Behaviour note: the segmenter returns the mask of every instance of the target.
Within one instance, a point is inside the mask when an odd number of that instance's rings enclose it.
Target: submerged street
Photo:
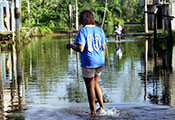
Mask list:
[[[0,106],[1,110],[0,115],[2,119],[14,117],[15,116],[27,120],[36,120],[40,119],[49,120],[53,120],[58,119],[62,120],[73,119],[71,120],[79,119],[83,120],[90,119],[100,119],[104,120],[109,119],[129,119],[138,120],[142,119],[149,120],[155,119],[156,120],[165,119],[172,120],[175,116],[174,102],[175,94],[175,62],[174,64],[175,45],[171,51],[162,50],[154,52],[151,39],[140,39],[127,37],[121,40],[122,55],[122,59],[118,60],[115,55],[115,46],[113,38],[108,38],[108,47],[105,68],[103,71],[99,82],[102,87],[106,110],[105,113],[96,116],[96,117],[88,115],[89,109],[88,101],[85,87],[83,79],[81,75],[81,68],[79,62],[77,67],[76,53],[66,49],[65,46],[70,40],[68,34],[67,36],[57,37],[50,37],[34,38],[31,43],[27,44],[24,48],[13,47],[7,50],[2,48],[0,55],[1,68],[0,79],[1,84],[0,88],[1,92],[1,104]]]

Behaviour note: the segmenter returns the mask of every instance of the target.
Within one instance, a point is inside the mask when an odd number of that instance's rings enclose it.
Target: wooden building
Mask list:
[[[15,29],[15,22],[14,7],[14,2],[13,0],[13,4],[11,0],[0,0],[0,32],[2,32],[7,31],[7,30],[4,24],[4,20],[5,22],[6,20],[8,31],[14,31]]]
[[[158,14],[166,15],[171,16],[175,16],[175,9],[172,8],[175,8],[175,0],[140,0],[140,3],[143,8],[144,6],[144,10],[147,12],[152,12]],[[154,20],[155,16],[152,14],[145,13],[145,31],[146,33],[151,32],[155,31],[154,30]],[[169,22],[167,17],[159,16],[157,16],[157,22],[156,20],[157,25],[155,26],[157,26],[157,30],[158,32],[166,30],[168,30],[168,22]],[[174,18],[171,22],[172,27],[171,29],[175,31],[175,20]]]

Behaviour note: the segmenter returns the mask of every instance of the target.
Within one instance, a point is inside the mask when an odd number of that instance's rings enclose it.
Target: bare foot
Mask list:
[[[96,112],[91,112],[90,115],[95,116],[96,114]]]
[[[96,112],[99,113],[103,110],[101,109],[105,109],[106,108],[101,108],[101,107],[97,109]]]

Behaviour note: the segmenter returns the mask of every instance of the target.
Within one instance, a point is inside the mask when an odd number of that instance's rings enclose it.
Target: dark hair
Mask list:
[[[91,25],[89,24],[94,25],[95,23],[94,16],[92,12],[88,10],[85,10],[81,12],[79,18],[79,24],[84,26],[87,25]]]

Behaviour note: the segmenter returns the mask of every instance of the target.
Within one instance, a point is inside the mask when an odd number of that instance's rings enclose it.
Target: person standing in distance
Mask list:
[[[83,79],[84,79],[87,91],[88,98],[91,112],[92,115],[96,115],[96,105],[95,101],[97,97],[98,103],[99,101],[100,108],[97,109],[97,111],[103,109],[104,109],[103,99],[102,92],[101,88],[98,82],[99,78],[104,67],[105,61],[105,47],[107,40],[105,35],[102,29],[96,26],[95,27],[95,22],[93,13],[92,12],[88,10],[85,10],[81,12],[79,18],[79,24],[84,26],[78,31],[78,33],[75,39],[74,45],[72,44],[67,44],[66,47],[68,49],[72,48],[74,50],[78,52],[80,52],[80,58],[82,71]]]
[[[118,42],[120,42],[120,40],[123,34],[122,32],[122,28],[119,22],[117,22],[117,24],[114,29],[115,35],[115,37],[116,49],[118,45],[117,46]]]

